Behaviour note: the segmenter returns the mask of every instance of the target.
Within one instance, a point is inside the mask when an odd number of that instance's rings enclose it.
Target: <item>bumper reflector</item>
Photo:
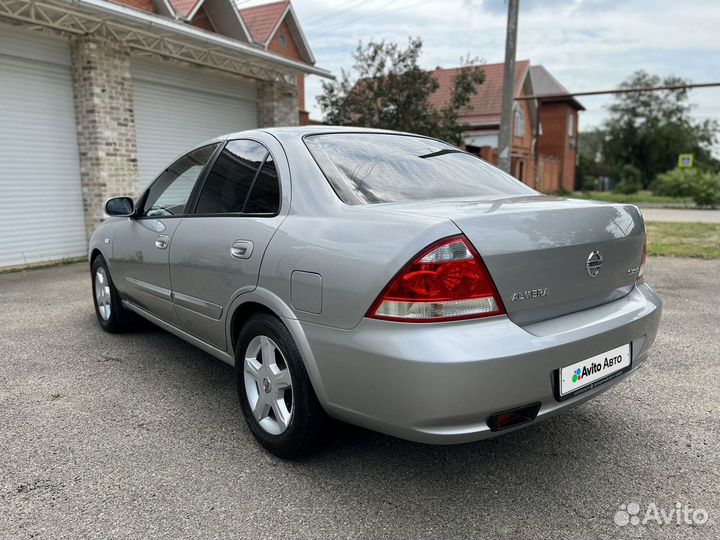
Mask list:
[[[523,406],[508,410],[494,413],[488,418],[487,423],[492,431],[498,431],[526,423],[530,422],[535,419],[540,409],[541,402],[534,402]]]

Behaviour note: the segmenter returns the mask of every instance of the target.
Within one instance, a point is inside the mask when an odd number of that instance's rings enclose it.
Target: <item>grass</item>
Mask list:
[[[658,222],[646,222],[648,242],[648,255],[663,256],[689,257],[707,259],[713,259],[720,258],[720,224],[710,223],[692,223]]]
[[[574,192],[570,196],[574,198],[589,199],[614,203],[649,204],[687,206],[695,206],[690,199],[684,199],[675,197],[654,195],[651,191],[643,190],[633,194],[628,195],[616,193],[610,191]]]

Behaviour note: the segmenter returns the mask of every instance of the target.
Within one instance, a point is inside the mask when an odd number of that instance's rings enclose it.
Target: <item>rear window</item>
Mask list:
[[[537,194],[534,190],[476,157],[445,143],[421,137],[390,134],[366,133],[337,133],[306,136],[304,142],[340,199],[347,204],[356,205],[449,198],[518,195],[528,195]]]

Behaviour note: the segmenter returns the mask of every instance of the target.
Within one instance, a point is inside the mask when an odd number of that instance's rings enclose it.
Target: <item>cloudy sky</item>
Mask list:
[[[606,89],[615,87],[634,70],[643,69],[662,75],[676,74],[696,82],[720,82],[720,1],[632,0],[521,0],[517,58],[544,65],[571,91]],[[502,62],[504,55],[504,37],[507,7],[505,0],[293,0],[293,4],[319,65],[335,73],[352,65],[351,55],[359,40],[385,40],[406,43],[409,36],[421,36],[425,42],[421,63],[426,68],[455,66],[467,54],[482,58],[488,63]],[[693,91],[691,97],[697,105],[695,116],[720,119],[720,88]],[[603,122],[608,97],[589,97],[580,99],[588,110],[581,117],[581,129]],[[311,76],[307,82],[307,106],[314,118],[322,116],[314,98],[320,91],[320,78]],[[238,0],[243,7],[258,2]]]

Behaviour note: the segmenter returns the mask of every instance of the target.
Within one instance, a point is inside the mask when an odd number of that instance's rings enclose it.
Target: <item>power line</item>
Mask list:
[[[323,10],[311,16],[309,16],[305,22],[308,23],[308,28],[320,22],[325,22],[324,17],[331,18],[341,15],[345,15],[347,9],[355,7],[365,2],[370,3],[375,0],[350,0],[343,4],[336,6],[332,9]]]
[[[382,12],[390,5],[391,5],[398,0],[390,0],[378,9],[367,13],[358,15],[350,14],[350,18],[332,23],[328,26],[319,25],[321,26],[310,27],[310,31],[317,32],[318,30],[325,31],[330,31],[361,19],[366,18],[369,16],[376,15]]]
[[[720,87],[720,82],[712,83],[694,83],[649,87],[627,88],[622,88],[606,90],[565,93],[548,94],[540,95],[518,96],[514,100],[544,100],[561,99],[569,97],[600,95],[607,94],[639,93],[666,90],[677,90],[710,87]]]
[[[383,7],[376,11],[359,15],[339,24],[335,24],[328,27],[318,27],[308,30],[313,32],[322,31],[332,31],[346,24],[352,23],[365,18],[381,14],[385,15],[399,11],[418,7],[436,1],[434,0],[423,0],[414,4],[402,6],[398,6],[393,9],[387,10],[386,8],[398,0],[391,0]]]

